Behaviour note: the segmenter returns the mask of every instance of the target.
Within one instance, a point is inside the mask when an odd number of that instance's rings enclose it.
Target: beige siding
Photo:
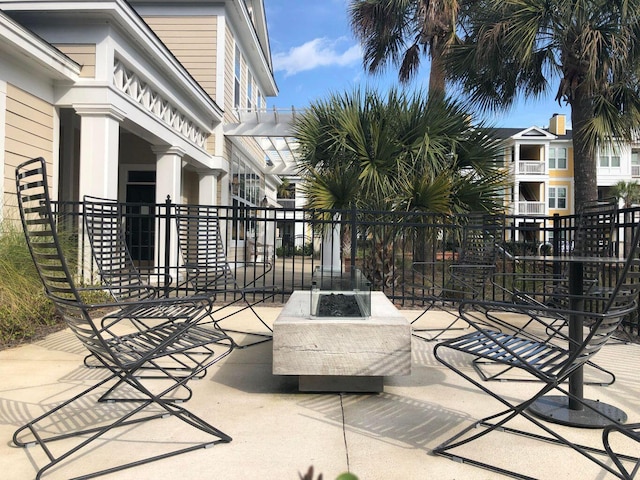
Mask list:
[[[80,77],[91,78],[95,78],[96,54],[96,48],[95,44],[57,44],[54,46],[81,66]]]
[[[54,134],[54,106],[8,83],[7,88],[5,128],[5,136],[4,203],[5,207],[11,207],[17,205],[15,194],[15,166],[29,159],[41,156],[51,163],[52,159]],[[4,218],[17,218],[17,212],[9,208],[4,211]],[[48,173],[51,178],[53,168],[49,166]]]
[[[207,137],[205,144],[205,148],[207,152],[211,155],[215,155],[215,135],[212,134]]]
[[[199,177],[197,173],[189,171],[183,171],[183,190],[182,203],[193,204],[199,204]]]
[[[216,86],[216,63],[217,31],[217,16],[208,16],[152,17],[144,17],[145,22],[150,26],[167,47],[211,97],[215,100]]]
[[[237,119],[233,113],[234,103],[234,67],[235,41],[229,28],[228,30],[227,28],[225,38],[225,51],[224,94],[224,117],[226,122],[237,122]]]

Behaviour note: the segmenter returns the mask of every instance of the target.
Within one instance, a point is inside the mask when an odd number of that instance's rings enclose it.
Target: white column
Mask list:
[[[82,105],[73,107],[80,116],[80,151],[79,174],[79,200],[82,201],[84,195],[88,195],[117,200],[118,196],[119,136],[119,124],[124,118],[124,114],[111,106]],[[88,238],[84,237],[84,252],[79,252],[79,258],[92,259]],[[89,283],[93,281],[90,274],[91,270],[88,265],[83,265],[82,269],[84,280]]]
[[[119,138],[119,124],[124,118],[124,114],[111,107],[74,106],[75,111],[81,116],[80,164],[79,200],[86,194],[111,199],[117,199],[118,190]]]
[[[162,203],[166,201],[167,196],[170,196],[174,203],[182,203],[182,158],[185,153],[180,147],[166,146],[152,146],[151,149],[157,155],[156,164],[156,203]]]
[[[152,151],[157,155],[156,164],[156,203],[161,204],[165,204],[168,195],[174,203],[182,203],[182,158],[185,152],[180,147],[166,146],[152,146]],[[157,256],[156,267],[163,268],[166,266],[165,253],[165,240],[166,234],[164,221],[156,223],[156,235],[155,239]],[[170,226],[170,235],[169,239],[171,247],[169,253],[168,261],[170,266],[177,266],[179,257],[178,239],[175,223]],[[176,281],[177,273],[174,268],[170,273]]]
[[[217,196],[217,189],[218,171],[198,171],[199,179],[199,192],[198,203],[201,205],[218,205]]]

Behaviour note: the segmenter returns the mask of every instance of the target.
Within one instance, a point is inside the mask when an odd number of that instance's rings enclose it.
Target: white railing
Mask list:
[[[515,214],[530,215],[544,215],[546,210],[546,206],[545,202],[523,201],[518,201],[518,212]]]
[[[159,93],[146,83],[133,71],[124,66],[117,58],[114,63],[113,79],[115,87],[132,99],[146,110],[155,116],[160,119],[172,129],[181,134],[199,147],[204,148],[207,135],[172,104]]]
[[[518,161],[518,172],[516,173],[527,175],[540,175],[545,174],[545,163],[540,161]]]

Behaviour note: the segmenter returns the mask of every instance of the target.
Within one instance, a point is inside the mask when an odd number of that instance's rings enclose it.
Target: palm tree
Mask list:
[[[638,85],[640,18],[640,0],[485,0],[476,3],[466,25],[467,37],[452,48],[447,66],[452,78],[460,83],[472,102],[486,110],[508,109],[520,93],[527,97],[536,97],[548,92],[552,79],[560,80],[555,99],[570,106],[573,131],[574,159],[575,205],[597,200],[597,149],[615,139],[630,140],[639,116],[640,92]]]
[[[475,211],[502,212],[505,176],[497,145],[483,125],[474,127],[470,124],[468,115],[459,104],[431,96],[427,98],[422,92],[411,94],[391,90],[384,99],[378,92],[355,90],[313,103],[294,125],[294,135],[299,142],[301,187],[310,209],[348,209],[353,205],[357,210],[427,212],[447,214]],[[371,266],[370,278],[375,281],[391,282],[392,269],[386,263],[394,257],[385,251],[373,251],[368,261]],[[391,248],[396,231],[389,229],[382,233],[387,238],[377,238],[373,243],[382,249]],[[323,220],[330,220],[333,212],[325,212]],[[415,238],[427,238],[425,231]]]
[[[358,208],[392,211],[425,211],[443,213],[457,213],[479,210],[493,212],[502,210],[505,175],[497,144],[489,135],[490,131],[483,125],[471,125],[468,114],[458,103],[440,98],[426,98],[422,92],[410,94],[392,89],[385,98],[376,92],[356,89],[312,104],[294,125],[294,135],[299,143],[299,170],[304,181],[301,187],[307,199],[307,207],[318,209],[347,209],[353,204]]]
[[[446,78],[443,61],[445,53],[454,40],[460,1],[456,0],[352,0],[349,8],[350,20],[353,32],[363,45],[363,62],[369,73],[378,73],[390,64],[399,67],[399,78],[404,84],[414,77],[420,65],[422,54],[428,54],[431,58],[431,66],[429,82],[429,95],[444,95]]]
[[[628,182],[624,181],[618,181],[611,189],[611,193],[618,199],[623,200],[625,209],[632,206],[632,204],[640,200],[640,184],[636,181],[632,181]]]

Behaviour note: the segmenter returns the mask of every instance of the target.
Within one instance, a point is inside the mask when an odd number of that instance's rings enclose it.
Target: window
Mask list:
[[[567,187],[549,187],[548,192],[548,204],[549,208],[554,209],[567,209]]]
[[[247,108],[250,112],[251,111],[253,107],[253,79],[250,73],[248,74],[247,87]]]
[[[631,160],[631,172],[633,177],[639,177],[640,175],[640,150],[636,149],[632,149]]]
[[[549,169],[567,169],[567,149],[558,147],[551,147],[549,150]]]
[[[619,153],[615,149],[613,150],[608,149],[604,149],[599,152],[599,166],[603,168],[620,168],[620,157]]]
[[[241,57],[240,50],[236,44],[235,53],[235,58],[234,81],[234,106],[237,110],[240,106],[240,101],[241,79]]]
[[[258,171],[254,170],[251,164],[237,154],[233,154],[231,166],[231,180],[229,184],[230,191],[233,201],[235,220],[232,227],[232,239],[244,240],[245,236],[245,232],[250,230],[254,227],[253,222],[246,218],[246,207],[257,206],[264,195],[262,184],[262,179]]]

